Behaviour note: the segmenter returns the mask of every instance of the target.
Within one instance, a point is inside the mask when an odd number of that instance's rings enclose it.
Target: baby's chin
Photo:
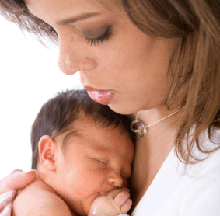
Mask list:
[[[81,216],[88,215],[90,211],[90,209],[93,203],[98,196],[97,194],[96,196],[92,196],[88,198],[85,200],[81,200],[81,201],[76,203],[72,205],[72,209],[74,209],[74,212],[78,214],[79,215],[83,215]]]

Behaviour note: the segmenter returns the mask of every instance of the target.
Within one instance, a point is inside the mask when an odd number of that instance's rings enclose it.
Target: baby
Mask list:
[[[38,173],[38,178],[30,185],[20,192],[14,203],[12,215],[21,216],[51,216],[91,215],[114,216],[121,214],[125,214],[131,207],[131,201],[129,192],[126,187],[127,181],[131,174],[131,164],[133,159],[134,149],[134,138],[130,130],[131,119],[127,116],[115,113],[107,106],[102,105],[92,101],[85,90],[73,90],[61,93],[54,98],[49,100],[41,109],[33,125],[31,136],[33,154],[32,161],[32,168],[37,169]]]

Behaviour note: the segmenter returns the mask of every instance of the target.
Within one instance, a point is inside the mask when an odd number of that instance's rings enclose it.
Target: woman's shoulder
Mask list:
[[[181,163],[180,168],[186,175],[187,176],[191,179],[194,179],[195,181],[204,180],[202,181],[207,181],[215,183],[216,181],[220,184],[219,180],[220,178],[220,131],[218,128],[211,138],[208,134],[208,132],[204,133],[200,138],[200,150],[196,147],[192,150],[192,156],[199,160],[192,160],[193,162],[192,164],[188,164],[186,167],[186,165]],[[211,151],[208,153],[204,151],[206,151]]]
[[[220,209],[220,180],[219,182],[220,176],[220,149],[216,147],[220,146],[220,130],[216,129],[213,133],[211,137],[209,136],[207,131],[202,137],[201,136],[204,146],[211,147],[216,150],[205,156],[202,161],[192,165],[189,165],[185,176],[183,176],[183,182],[185,182],[185,190],[184,195],[182,198],[182,202],[180,206],[180,211],[184,215],[201,215],[199,216],[208,215],[219,215]]]
[[[180,206],[180,212],[182,212],[182,215],[197,215],[201,216],[212,215],[219,215],[220,211],[220,181],[219,183],[220,175],[220,161],[218,157],[214,157],[218,155],[220,158],[220,150],[217,151],[213,156],[209,162],[207,162],[207,166],[204,165],[204,169],[201,176],[200,174],[194,178],[191,176],[189,176],[188,187],[184,188],[186,189],[185,194],[182,198],[182,202]]]
[[[37,216],[42,216],[46,215],[61,216],[65,215],[66,216],[71,216],[71,213],[68,207],[64,201],[45,183],[41,180],[40,179],[36,179],[35,181],[24,189],[18,192],[18,194],[13,204],[13,214],[11,215],[22,216],[30,216],[28,215]]]

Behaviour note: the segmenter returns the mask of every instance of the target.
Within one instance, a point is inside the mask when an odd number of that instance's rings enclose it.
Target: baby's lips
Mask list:
[[[106,191],[98,192],[98,197],[100,197],[107,196],[111,191],[115,191],[113,188],[112,190]],[[128,194],[130,195],[130,191],[127,187],[123,187],[125,188],[117,189],[119,193],[125,192],[123,193]]]
[[[126,187],[125,187],[123,188],[122,189],[122,190],[127,192],[130,193],[130,189]]]
[[[98,197],[107,196],[107,194],[110,192],[108,191],[102,191],[104,192],[99,192],[98,195]]]

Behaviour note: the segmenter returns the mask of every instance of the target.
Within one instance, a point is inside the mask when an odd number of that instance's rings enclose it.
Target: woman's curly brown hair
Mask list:
[[[4,1],[6,0],[1,0],[0,3],[0,13],[9,21],[18,25],[20,29],[28,32],[32,33],[37,36],[37,39],[42,42],[44,42],[44,39],[48,39],[49,38],[51,42],[57,44],[57,34],[55,30],[49,25],[42,20],[37,17],[36,17],[31,13],[27,7],[25,2],[22,0],[10,0]]]
[[[142,31],[148,35],[153,36],[173,38],[177,38],[173,54],[170,60],[170,65],[168,73],[173,76],[173,82],[170,89],[166,104],[168,109],[177,108],[183,108],[184,115],[180,126],[177,132],[175,144],[176,152],[180,159],[188,163],[200,160],[192,154],[192,150],[195,144],[200,151],[204,153],[210,153],[220,148],[220,144],[213,144],[213,148],[209,149],[204,149],[200,144],[199,140],[203,132],[208,128],[210,139],[213,131],[216,127],[220,128],[220,36],[220,0],[123,0],[118,0],[123,6],[132,22]],[[52,41],[56,41],[57,37],[56,31],[50,26],[38,18],[33,16],[28,9],[24,1],[20,0],[0,0],[0,9],[2,14],[9,20],[17,24],[21,29],[26,30],[44,38],[45,36],[49,37]],[[194,132],[192,136],[192,127]]]

